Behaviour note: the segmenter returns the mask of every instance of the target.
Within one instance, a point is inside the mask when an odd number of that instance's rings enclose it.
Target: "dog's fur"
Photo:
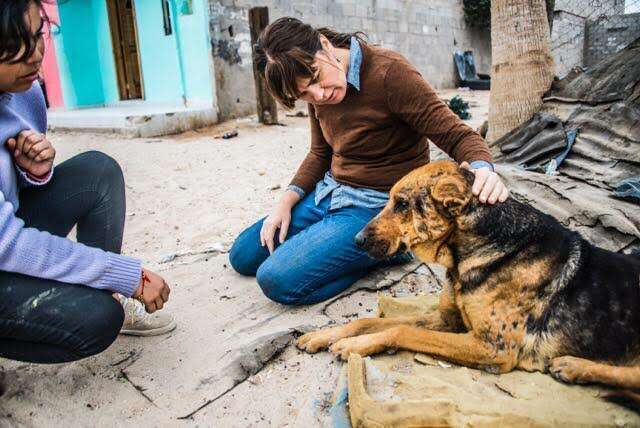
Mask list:
[[[493,373],[505,373],[517,368],[529,371],[548,371],[556,378],[566,382],[585,383],[595,382],[622,388],[640,389],[640,325],[640,258],[610,252],[591,245],[578,234],[561,226],[557,220],[511,198],[496,205],[481,204],[472,194],[473,174],[451,162],[443,161],[428,164],[408,174],[393,187],[388,205],[355,239],[371,255],[380,259],[408,249],[426,263],[438,263],[447,267],[448,284],[441,292],[439,310],[421,317],[360,319],[345,325],[307,334],[299,338],[298,346],[311,353],[326,348],[346,359],[350,353],[369,355],[388,349],[402,349],[430,354],[462,365],[483,369]]]

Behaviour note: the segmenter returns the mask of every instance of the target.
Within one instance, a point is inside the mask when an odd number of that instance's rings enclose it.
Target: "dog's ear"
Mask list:
[[[434,205],[439,203],[431,198],[430,185],[422,183],[419,192],[414,196],[413,203],[413,225],[416,235],[424,242],[432,241],[438,238],[444,234],[448,228],[448,221],[442,213],[440,209]]]
[[[472,196],[470,184],[465,176],[461,175],[446,175],[438,179],[431,192],[433,200],[440,206],[447,215],[452,217],[459,215],[470,201]]]

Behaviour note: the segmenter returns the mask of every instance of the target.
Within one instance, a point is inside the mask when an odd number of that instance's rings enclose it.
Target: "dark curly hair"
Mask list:
[[[48,26],[50,22],[43,7],[43,3],[48,3],[48,0],[0,0],[0,63],[17,63],[26,61],[33,53],[37,47],[38,41],[32,34],[28,24],[25,19],[31,5],[35,4],[41,11],[43,18],[44,25]]]
[[[284,17],[275,21],[264,29],[254,47],[254,52],[253,56],[259,73],[265,80],[268,91],[285,107],[290,109],[294,107],[296,100],[299,96],[297,85],[297,78],[312,78],[317,71],[314,66],[315,54],[323,49],[320,39],[320,35],[324,35],[334,46],[341,48],[350,48],[351,37],[355,37],[362,43],[366,43],[364,33],[359,32],[351,33],[341,33],[328,28],[315,28],[295,18],[289,17]]]

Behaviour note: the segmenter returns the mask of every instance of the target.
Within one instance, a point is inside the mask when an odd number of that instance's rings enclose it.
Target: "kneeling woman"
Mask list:
[[[294,18],[280,18],[265,29],[256,46],[256,61],[270,91],[282,105],[291,109],[297,99],[308,102],[311,125],[311,149],[275,210],[267,217],[244,231],[237,239],[230,253],[230,261],[236,271],[245,275],[254,275],[266,296],[282,304],[313,304],[330,298],[343,291],[374,267],[377,263],[354,245],[354,237],[387,203],[389,190],[397,180],[412,170],[429,162],[428,139],[476,174],[473,192],[484,202],[493,203],[506,200],[509,192],[493,169],[491,156],[485,141],[451,112],[412,65],[398,53],[367,44],[358,34],[342,34],[326,29],[315,29]]]
[[[160,276],[141,268],[140,261],[119,254],[121,249],[125,215],[125,187],[121,169],[113,159],[99,152],[84,153],[61,163],[53,170],[55,151],[46,137],[46,109],[42,92],[36,80],[42,64],[44,45],[43,39],[47,26],[40,0],[1,0],[0,5],[0,357],[35,363],[57,363],[77,360],[103,351],[114,341],[119,332],[141,335],[160,334],[176,326],[170,316],[150,316],[136,309],[143,306],[126,297],[135,296],[151,312],[161,309],[169,296],[169,287]],[[77,243],[65,238],[77,226]]]

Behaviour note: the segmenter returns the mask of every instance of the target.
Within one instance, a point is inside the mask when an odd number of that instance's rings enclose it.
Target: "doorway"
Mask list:
[[[110,26],[117,76],[120,98],[122,100],[143,99],[143,93],[138,42],[136,23],[135,8],[133,0],[107,0]]]

